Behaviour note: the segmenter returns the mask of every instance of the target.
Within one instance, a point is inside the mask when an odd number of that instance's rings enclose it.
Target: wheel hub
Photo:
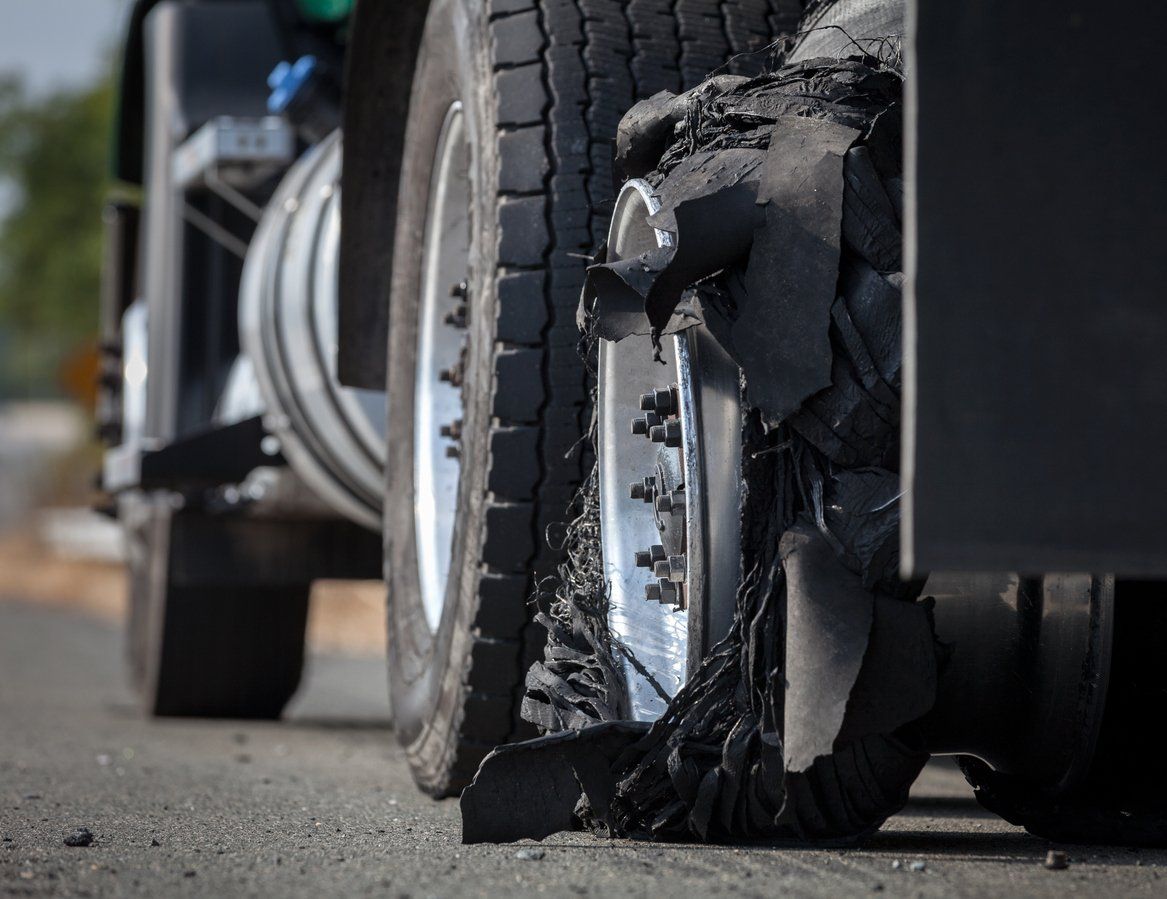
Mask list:
[[[440,623],[445,603],[459,488],[463,408],[462,389],[466,352],[466,330],[469,313],[470,191],[469,158],[461,103],[455,102],[448,111],[437,144],[426,220],[419,305],[414,431],[415,534],[422,603],[428,627],[435,632]]]

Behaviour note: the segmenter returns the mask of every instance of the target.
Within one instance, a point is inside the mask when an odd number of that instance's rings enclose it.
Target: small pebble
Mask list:
[[[92,832],[85,827],[79,827],[64,837],[64,845],[72,847],[87,847],[91,845],[94,839]]]
[[[899,870],[902,866],[901,861],[899,860],[892,860],[891,866],[893,870]]]
[[[151,847],[160,847],[161,843],[155,838],[152,838],[150,844]]]
[[[194,870],[188,870],[184,871],[184,878],[191,878],[195,877],[197,872]]]
[[[1062,870],[1067,868],[1069,864],[1066,852],[1059,850],[1049,850],[1044,863],[1044,867],[1051,870]]]
[[[520,848],[513,857],[519,860],[530,861],[540,860],[544,858],[545,854],[545,850],[541,848],[533,847]]]
[[[926,863],[921,860],[911,862],[909,867],[911,871],[916,872],[922,872],[926,870]]]

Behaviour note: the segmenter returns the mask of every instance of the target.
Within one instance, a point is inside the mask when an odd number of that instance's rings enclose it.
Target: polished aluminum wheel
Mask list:
[[[436,632],[445,604],[460,477],[460,440],[463,415],[462,384],[468,310],[466,282],[469,275],[471,186],[469,172],[470,157],[461,102],[449,108],[437,144],[426,219],[419,306],[414,431],[415,534],[422,602],[428,626]]]
[[[659,716],[708,647],[725,635],[732,620],[740,557],[739,505],[741,440],[740,377],[737,367],[701,326],[662,339],[661,361],[655,361],[649,337],[633,335],[617,342],[601,341],[599,352],[599,457],[601,538],[605,575],[609,585],[609,626],[624,650],[624,668],[633,719],[652,720]],[[610,231],[608,262],[626,259],[671,242],[671,234],[652,228],[645,219],[659,208],[649,185],[640,180],[629,182],[618,199]]]

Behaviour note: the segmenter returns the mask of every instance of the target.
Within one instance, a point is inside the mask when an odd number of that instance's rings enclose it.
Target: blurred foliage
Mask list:
[[[63,360],[96,337],[102,249],[101,208],[108,184],[108,156],[114,93],[111,78],[86,88],[58,91],[43,97],[29,98],[18,78],[0,76],[0,211],[4,216],[0,224],[0,397],[58,395],[58,373]]]

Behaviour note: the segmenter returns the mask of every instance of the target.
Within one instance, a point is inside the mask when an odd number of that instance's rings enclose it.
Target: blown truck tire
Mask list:
[[[540,578],[552,574],[558,557],[545,541],[547,526],[561,519],[587,465],[578,442],[591,411],[574,316],[588,258],[606,234],[614,197],[611,146],[621,115],[637,100],[661,91],[689,88],[735,54],[765,48],[778,21],[778,0],[680,0],[571,0],[567,2],[435,0],[429,11],[413,82],[400,178],[390,306],[388,362],[389,432],[385,521],[390,681],[397,731],[420,787],[437,796],[455,793],[468,782],[491,747],[534,733],[519,717],[523,672],[541,653],[543,634],[532,623],[531,599]],[[744,73],[761,69],[761,53],[735,58],[730,69]]]
[[[566,761],[582,794],[580,802],[564,776],[565,812],[610,833],[660,839],[758,838],[840,844],[860,839],[901,808],[928,755],[919,721],[933,706],[937,665],[927,604],[917,601],[920,586],[900,583],[893,553],[898,524],[899,218],[892,199],[900,178],[897,119],[902,74],[879,56],[852,56],[837,44],[806,58],[796,45],[783,66],[760,79],[714,79],[686,97],[656,97],[632,109],[621,124],[616,158],[630,178],[618,199],[604,258],[590,270],[581,305],[585,338],[598,343],[596,471],[579,496],[553,608],[543,619],[551,635],[545,660],[528,673],[526,714],[551,735],[490,757],[463,798],[464,830],[474,839],[540,835],[539,823],[509,818],[483,827],[491,798],[522,791]],[[826,386],[798,380],[820,343],[828,353]],[[775,337],[793,333],[793,351]],[[799,317],[801,308],[830,313]],[[779,391],[798,391],[791,405]]]

